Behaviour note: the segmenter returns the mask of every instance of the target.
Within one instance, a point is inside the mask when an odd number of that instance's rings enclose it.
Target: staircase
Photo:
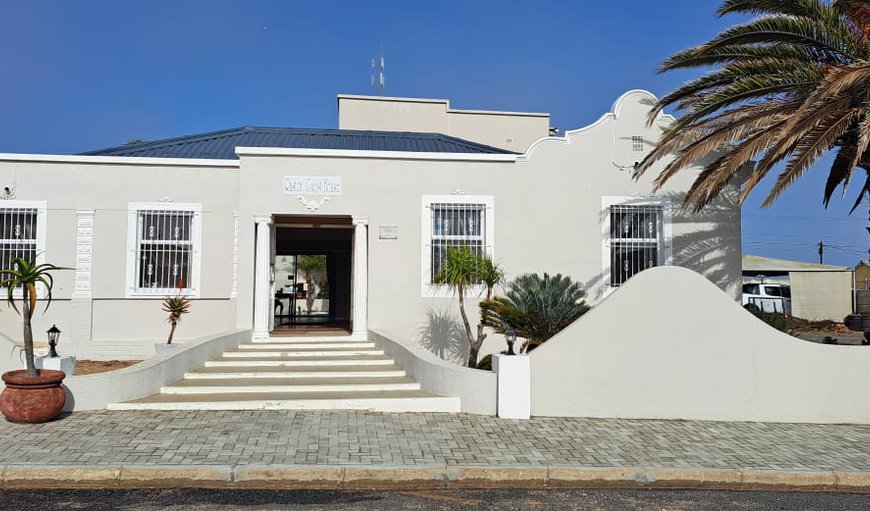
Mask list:
[[[460,398],[438,396],[425,391],[372,342],[351,340],[347,337],[274,337],[266,340],[249,342],[224,352],[220,358],[206,362],[202,368],[185,374],[182,380],[162,388],[159,394],[107,406],[111,410],[367,410],[383,412],[460,412]]]

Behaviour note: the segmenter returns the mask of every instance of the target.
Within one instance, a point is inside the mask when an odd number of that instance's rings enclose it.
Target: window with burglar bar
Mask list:
[[[20,207],[13,205],[0,205],[0,270],[13,269],[13,259],[18,258],[35,261],[43,249],[40,228],[40,207]]]
[[[431,277],[433,283],[445,259],[448,249],[453,248],[457,249],[466,248],[479,255],[486,251],[486,231],[485,222],[486,204],[432,203],[430,209],[432,225],[431,246]]]
[[[493,255],[494,209],[494,197],[485,195],[466,195],[457,193],[449,195],[422,195],[421,236],[422,254],[421,267],[421,291],[423,297],[432,297],[449,296],[449,288],[436,284],[436,277],[444,263],[448,250],[466,248],[477,254]]]
[[[657,205],[623,205],[611,205],[609,210],[610,226],[610,287],[617,287],[636,274],[643,270],[664,264],[663,206]]]
[[[199,220],[200,212],[198,207],[187,208],[181,205],[150,207],[139,205],[131,209],[131,221],[135,222],[134,228],[135,232],[133,270],[132,294],[148,295],[152,294],[163,295],[179,292],[183,294],[194,294],[198,286],[198,264]]]

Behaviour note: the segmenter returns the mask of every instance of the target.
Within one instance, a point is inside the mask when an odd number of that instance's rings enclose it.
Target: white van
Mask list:
[[[751,312],[756,313],[766,313],[791,315],[791,293],[789,285],[777,283],[751,283],[743,285],[742,303],[744,307]]]

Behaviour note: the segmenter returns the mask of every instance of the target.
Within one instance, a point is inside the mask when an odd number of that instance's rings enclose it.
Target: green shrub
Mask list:
[[[761,313],[756,315],[757,317],[772,327],[782,332],[786,332],[787,328],[787,322],[784,316],[780,314],[775,314]]]
[[[477,364],[477,369],[486,370],[492,371],[492,355],[490,354],[483,357]]]
[[[520,347],[520,352],[526,351],[529,346],[539,345],[560,331],[589,310],[585,300],[586,293],[581,285],[560,274],[552,276],[544,272],[543,276],[532,274],[523,275],[509,283],[505,295],[481,302],[482,317],[485,324],[500,333],[504,333],[504,325],[509,325],[515,329],[518,336],[527,339],[527,343]]]

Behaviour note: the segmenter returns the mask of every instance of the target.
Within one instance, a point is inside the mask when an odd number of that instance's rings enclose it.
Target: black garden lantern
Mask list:
[[[47,332],[49,347],[50,345],[50,350],[48,356],[50,358],[55,358],[59,357],[59,356],[56,350],[56,346],[58,342],[59,336],[61,332],[54,324]]]
[[[508,345],[508,350],[507,355],[516,355],[513,348],[514,344],[516,341],[516,332],[514,328],[509,325],[507,325],[505,329],[505,334],[504,332],[505,339]]]

